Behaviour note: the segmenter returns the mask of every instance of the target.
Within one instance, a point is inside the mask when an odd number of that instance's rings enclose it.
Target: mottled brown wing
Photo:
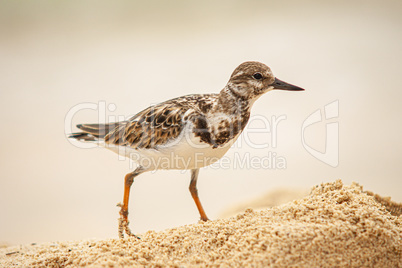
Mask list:
[[[212,104],[218,96],[217,94],[194,94],[172,99],[157,105],[148,108],[135,115],[127,121],[121,123],[113,130],[105,136],[105,142],[111,144],[127,146],[134,148],[151,148],[155,146],[162,145],[169,141],[178,137],[183,129],[186,122],[190,119],[195,125],[196,136],[204,135],[207,131],[207,124],[205,120],[205,114],[212,108]]]
[[[124,124],[119,126],[108,134],[105,138],[106,143],[109,143],[119,145],[129,146],[133,148],[150,148],[155,146],[164,144],[168,141],[177,137],[178,137],[183,128],[184,115],[188,109],[188,107],[176,105],[172,103],[165,103],[156,106],[152,106],[144,110],[133,117]]]

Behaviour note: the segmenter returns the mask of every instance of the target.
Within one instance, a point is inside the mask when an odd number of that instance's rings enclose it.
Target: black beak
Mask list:
[[[269,86],[273,86],[275,90],[276,89],[284,90],[295,91],[303,91],[304,89],[299,87],[285,82],[277,78],[275,78],[275,81]]]

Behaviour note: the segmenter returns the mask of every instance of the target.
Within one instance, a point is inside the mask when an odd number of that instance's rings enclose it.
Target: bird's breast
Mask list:
[[[168,169],[177,169],[181,170],[201,168],[212,164],[219,160],[230,148],[238,137],[237,135],[220,146],[203,141],[200,136],[197,136],[194,131],[194,124],[187,124],[179,136],[176,138],[163,145],[156,146],[155,148],[143,149],[128,149],[125,156],[128,157],[138,164],[145,167],[149,170]]]

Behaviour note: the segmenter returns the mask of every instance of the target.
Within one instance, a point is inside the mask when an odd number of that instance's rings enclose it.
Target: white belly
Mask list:
[[[193,133],[188,129],[183,130],[179,137],[163,146],[158,146],[153,149],[135,149],[125,146],[114,146],[106,145],[105,147],[123,156],[127,157],[148,170],[169,169],[177,169],[181,170],[201,168],[212,164],[219,160],[230,148],[237,138],[237,136],[221,147],[215,148],[206,143],[201,143],[199,137],[195,137]]]

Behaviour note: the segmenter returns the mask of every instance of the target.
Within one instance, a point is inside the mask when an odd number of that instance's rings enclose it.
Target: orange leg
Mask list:
[[[201,218],[201,220],[206,221],[208,221],[209,220],[202,206],[198,196],[198,191],[196,185],[198,177],[199,171],[199,169],[194,169],[192,170],[191,171],[191,180],[189,188],[191,195],[194,200],[200,214]]]
[[[119,236],[120,238],[124,238],[124,231],[127,235],[131,236],[135,236],[131,231],[129,227],[128,228],[129,223],[128,218],[128,209],[130,190],[135,177],[144,172],[146,170],[141,166],[132,172],[127,174],[125,177],[124,191],[123,204],[120,203],[117,205],[121,207],[120,211],[119,226]],[[135,237],[139,238],[138,236]]]

